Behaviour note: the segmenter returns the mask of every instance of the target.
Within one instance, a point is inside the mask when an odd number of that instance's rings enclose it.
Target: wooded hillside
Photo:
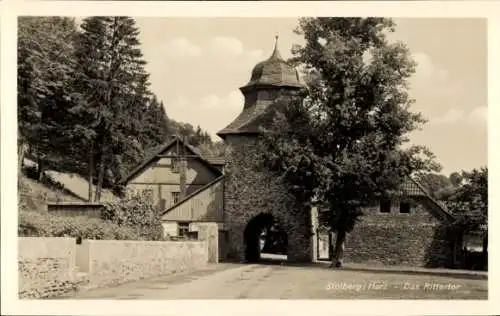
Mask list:
[[[163,102],[150,89],[149,75],[145,69],[146,62],[143,58],[138,37],[140,31],[131,17],[88,17],[79,25],[70,17],[21,17],[18,24],[18,103],[19,171],[26,156],[37,162],[39,182],[43,178],[45,169],[81,174],[95,184],[95,193],[89,188],[89,196],[99,202],[102,187],[116,188],[115,184],[151,150],[159,145],[169,141],[173,135],[184,136],[190,144],[200,149],[203,154],[217,156],[223,152],[222,142],[213,142],[208,133],[200,128],[168,118]]]

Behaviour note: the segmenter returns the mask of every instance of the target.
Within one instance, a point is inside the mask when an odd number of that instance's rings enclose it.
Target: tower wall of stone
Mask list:
[[[256,154],[259,149],[257,136],[244,136],[228,135],[225,140],[228,146],[226,154],[226,176],[224,188],[224,220],[228,231],[229,249],[228,258],[238,261],[245,261],[244,231],[249,221],[254,217],[262,213],[270,213],[287,232],[288,240],[288,262],[311,262],[313,254],[312,238],[312,230],[310,216],[310,210],[298,209],[293,202],[293,198],[288,193],[282,182],[274,176],[263,170],[255,167]]]

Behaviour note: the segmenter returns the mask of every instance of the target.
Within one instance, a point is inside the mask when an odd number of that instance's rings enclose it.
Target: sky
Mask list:
[[[289,18],[159,18],[136,18],[140,31],[141,48],[150,73],[151,89],[164,103],[168,117],[200,126],[216,138],[215,133],[231,122],[243,109],[243,96],[238,89],[249,81],[252,68],[259,62],[268,58],[274,46],[275,35],[279,33],[279,48],[283,58],[289,58],[292,44],[301,44],[303,39],[293,31],[297,25],[297,19]],[[468,19],[450,18],[444,19],[406,18],[395,20],[397,27],[390,39],[405,42],[418,64],[417,71],[411,79],[410,96],[416,100],[412,110],[423,114],[429,120],[421,129],[410,134],[411,143],[429,147],[443,167],[442,173],[448,175],[453,172],[487,165],[487,19]]]

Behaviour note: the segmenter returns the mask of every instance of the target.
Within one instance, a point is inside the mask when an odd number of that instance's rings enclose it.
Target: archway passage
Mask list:
[[[244,232],[245,254],[245,260],[248,262],[277,261],[282,261],[287,259],[287,255],[288,237],[286,232],[275,218],[271,214],[265,213],[261,213],[250,220],[247,225]]]

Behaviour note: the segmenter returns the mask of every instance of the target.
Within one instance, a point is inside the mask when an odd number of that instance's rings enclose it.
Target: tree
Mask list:
[[[200,127],[195,131],[192,125],[177,122],[168,118],[164,105],[149,90],[149,75],[146,71],[138,39],[139,31],[133,19],[126,17],[92,17],[84,19],[79,31],[73,18],[57,17],[23,17],[19,19],[18,54],[18,120],[19,124],[18,153],[20,171],[26,153],[32,154],[38,161],[38,179],[42,180],[45,167],[64,172],[72,172],[88,177],[89,189],[89,200],[99,200],[102,186],[115,186],[116,180],[122,178],[125,173],[142,161],[145,152],[165,142],[175,133],[185,135],[190,142],[203,143],[208,135]],[[94,195],[92,186],[97,183]]]
[[[483,253],[485,254],[487,250],[488,200],[488,167],[482,167],[478,169],[474,169],[470,172],[462,171],[457,178],[461,179],[460,184],[447,203],[448,208],[455,216],[454,226],[464,233],[477,231],[486,229],[483,241]]]
[[[455,231],[462,235],[472,233],[482,232],[483,243],[482,250],[482,256],[483,264],[487,265],[488,233],[488,167],[482,167],[478,169],[474,169],[470,172],[464,171],[460,173],[455,173],[454,179],[457,184],[457,188],[447,202],[448,209],[454,214],[455,220],[453,224]]]
[[[219,141],[213,142],[209,141],[203,143],[198,146],[199,151],[202,156],[211,157],[224,157],[224,155],[226,147],[226,143]]]
[[[428,194],[437,200],[446,201],[454,192],[455,188],[451,180],[447,177],[441,174],[433,173],[423,173],[416,176],[417,181],[425,188]]]
[[[169,120],[162,102],[159,102],[156,96],[154,94],[145,110],[142,125],[142,136],[141,143],[143,143],[145,148],[150,149],[162,144],[166,143],[169,138],[171,134],[169,127]]]
[[[38,179],[42,180],[46,163],[59,164],[63,163],[67,164],[67,157],[71,157],[74,146],[70,146],[72,126],[64,119],[72,106],[74,94],[72,87],[72,82],[75,69],[73,41],[77,32],[76,25],[73,18],[59,17],[21,17],[19,21],[18,44],[18,108],[19,150],[20,168],[28,145],[36,154],[38,162]]]
[[[78,87],[84,97],[80,107],[76,111],[89,118],[89,128],[95,133],[88,140],[89,155],[98,161],[97,183],[94,201],[99,201],[101,190],[107,174],[109,183],[120,177],[125,170],[124,165],[138,163],[143,156],[144,149],[139,140],[137,133],[140,129],[141,119],[150,97],[148,75],[144,69],[145,62],[139,47],[140,43],[138,39],[139,31],[133,19],[128,17],[90,17],[83,20],[81,27],[82,31],[78,38],[77,45],[77,60],[79,68]]]
[[[336,240],[333,265],[340,267],[342,263],[343,249],[346,234],[352,230],[362,213],[361,208],[395,192],[403,180],[417,171],[432,171],[440,169],[433,156],[424,146],[414,146],[404,149],[403,145],[408,141],[407,134],[425,122],[421,115],[410,111],[412,102],[407,93],[407,81],[414,72],[415,64],[410,58],[408,50],[402,43],[390,43],[386,38],[386,33],[394,31],[395,25],[391,19],[377,18],[302,18],[296,33],[304,36],[305,44],[294,48],[291,62],[301,66],[309,80],[308,90],[302,98],[284,98],[275,103],[274,123],[264,131],[263,142],[268,149],[263,151],[262,164],[281,178],[296,198],[297,203],[309,205],[314,202],[324,209],[328,226],[337,236]]]
[[[455,188],[460,186],[461,183],[463,179],[462,175],[458,172],[452,172],[449,177],[450,181]]]

